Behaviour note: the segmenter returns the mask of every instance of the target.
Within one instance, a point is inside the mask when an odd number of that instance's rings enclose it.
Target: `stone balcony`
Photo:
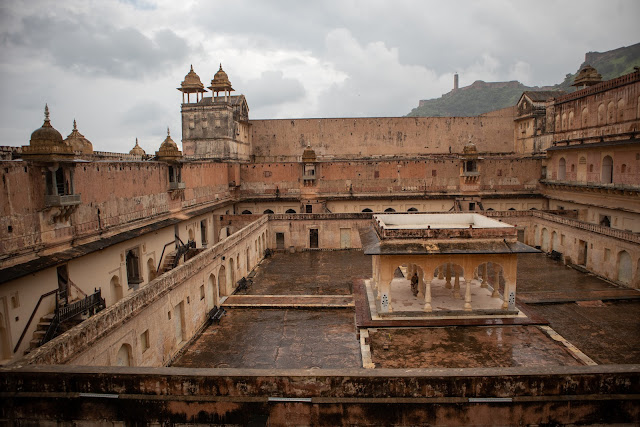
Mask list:
[[[81,194],[71,194],[69,195],[45,195],[45,207],[62,207],[73,206],[81,204]]]
[[[185,189],[186,186],[184,182],[170,182],[169,185],[169,190],[172,191],[178,190]]]
[[[565,190],[591,192],[597,192],[613,194],[636,195],[640,194],[640,186],[617,183],[602,183],[594,182],[572,181],[567,181],[548,179],[541,179],[540,183],[545,185],[551,188]]]

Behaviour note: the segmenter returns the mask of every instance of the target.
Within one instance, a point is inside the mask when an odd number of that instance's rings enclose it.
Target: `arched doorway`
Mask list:
[[[229,271],[230,287],[233,289],[235,286],[235,279],[234,260],[232,256],[229,260]]]
[[[542,243],[541,247],[545,252],[549,252],[550,250],[550,238],[549,231],[545,228],[543,228],[541,233]]]
[[[613,183],[613,161],[611,157],[607,155],[603,158],[602,163],[601,182],[607,184]]]
[[[216,279],[215,274],[211,273],[208,280],[207,293],[207,306],[209,310],[218,305],[218,291],[216,285]]]
[[[535,225],[533,230],[534,234],[534,246],[540,247],[541,243],[540,242],[540,237],[538,225]]]
[[[565,180],[566,178],[566,161],[564,158],[560,158],[558,164],[558,170],[557,179],[560,180]]]
[[[220,297],[228,295],[227,289],[226,270],[225,265],[221,266],[218,272],[218,287]]]
[[[552,231],[551,246],[551,250],[554,251],[560,252],[560,245],[558,233],[555,230],[553,233]]]
[[[194,241],[195,239],[195,233],[193,229],[191,228],[189,228],[188,233],[188,240],[190,241]]]
[[[290,214],[294,214],[297,212],[293,209],[287,209],[285,212],[285,213]]]
[[[131,345],[124,343],[120,348],[117,353],[116,358],[116,366],[133,366],[132,360],[132,356]]]
[[[360,212],[365,213],[372,213],[373,211],[371,209],[367,208],[364,209]]]
[[[157,273],[155,267],[153,258],[149,258],[147,262],[148,278],[148,282],[150,282],[157,277]]]
[[[630,254],[624,250],[618,253],[618,258],[617,263],[618,267],[617,272],[617,280],[622,283],[627,285],[631,284],[632,276],[632,262]]]
[[[266,209],[263,213],[264,214],[273,214],[274,212],[274,211],[270,209]]]
[[[418,212],[418,209],[414,207],[412,207],[408,209],[407,212]]]
[[[383,211],[386,213],[395,213],[396,211],[396,210],[390,207],[386,209]]]
[[[246,215],[250,215],[253,213],[249,210],[243,210],[241,213],[241,214]]]
[[[111,279],[110,282],[110,287],[113,300],[112,304],[114,304],[123,298],[123,290],[120,281],[119,277],[114,275]]]

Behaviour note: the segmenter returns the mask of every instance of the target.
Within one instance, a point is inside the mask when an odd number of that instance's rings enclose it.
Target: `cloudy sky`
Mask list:
[[[31,132],[42,124],[45,101],[50,106],[52,125],[67,137],[76,118],[79,129],[99,151],[128,152],[137,137],[146,152],[156,152],[170,126],[173,139],[180,143],[180,93],[176,90],[191,65],[207,87],[221,62],[237,92],[247,96],[251,118],[400,116],[408,113],[422,99],[436,98],[452,89],[453,72],[459,72],[461,87],[478,80],[491,81],[518,80],[528,85],[548,85],[560,82],[566,73],[576,71],[588,51],[604,51],[640,42],[640,2],[635,0],[523,1],[501,0],[412,1],[353,0],[319,1],[116,0],[0,1],[0,137],[0,145],[28,145]]]

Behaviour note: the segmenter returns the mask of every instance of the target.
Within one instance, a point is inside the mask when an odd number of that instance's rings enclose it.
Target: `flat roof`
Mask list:
[[[383,229],[444,229],[467,228],[471,227],[476,228],[514,228],[512,225],[501,222],[476,213],[441,213],[437,214],[378,214],[373,216]]]

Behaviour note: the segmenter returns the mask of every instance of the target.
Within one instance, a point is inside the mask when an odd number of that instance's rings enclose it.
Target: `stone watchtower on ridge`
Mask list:
[[[221,66],[211,82],[210,89],[212,93],[212,97],[204,97],[206,90],[199,77],[191,68],[178,90],[182,92],[182,138],[184,155],[188,158],[213,159],[232,161],[250,161],[251,149],[248,115],[249,108],[244,95],[230,95],[234,90],[226,73]],[[196,96],[195,102],[191,102],[190,96],[194,92]]]

